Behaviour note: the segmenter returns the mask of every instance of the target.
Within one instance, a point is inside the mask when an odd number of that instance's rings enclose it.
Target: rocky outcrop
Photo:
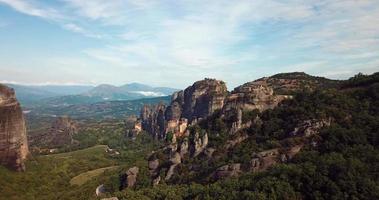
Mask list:
[[[291,96],[281,95],[275,95],[273,90],[266,82],[262,81],[252,81],[235,88],[227,97],[225,101],[225,105],[222,110],[223,113],[226,119],[227,119],[231,122],[230,134],[234,134],[239,130],[250,126],[253,119],[248,119],[247,122],[243,122],[243,112],[247,112],[257,110],[261,112],[266,110],[275,108],[280,102],[287,98],[291,98]]]
[[[145,105],[141,111],[140,117],[142,124],[142,129],[145,130],[151,134],[156,138],[161,139],[165,139],[168,133],[174,134],[178,137],[182,137],[186,132],[187,126],[192,123],[192,124],[199,120],[207,117],[212,114],[216,110],[223,108],[225,98],[228,93],[224,82],[213,79],[205,79],[194,83],[194,84],[183,91],[175,92],[172,96],[172,102],[166,107],[165,105],[161,104],[154,106]]]
[[[157,105],[144,105],[141,111],[141,112],[140,116],[142,129],[148,132],[154,136],[154,138],[159,139],[164,139],[166,136],[166,123],[165,114],[166,106],[161,103]]]
[[[188,138],[184,138],[182,142],[179,147],[179,152],[181,156],[182,157],[189,152],[189,147]]]
[[[250,169],[252,172],[256,172],[265,170],[270,167],[279,162],[279,149],[270,149],[272,150],[268,150],[257,153],[253,155],[253,159],[250,162]]]
[[[249,170],[252,172],[256,172],[263,171],[276,164],[286,162],[293,158],[297,153],[299,153],[303,146],[304,145],[297,145],[292,147],[284,149],[273,149],[260,152],[253,155],[253,159],[250,162]]]
[[[202,152],[204,151],[208,144],[208,134],[203,132],[201,136],[200,133],[196,131],[197,132],[193,133],[192,141],[189,143],[191,144],[189,148],[190,148],[190,150],[192,157],[196,157],[197,156]]]
[[[134,139],[141,133],[142,129],[142,123],[140,119],[139,119],[135,116],[129,116],[125,121],[125,130],[126,136],[131,138]]]
[[[233,164],[225,165],[221,167],[218,168],[211,176],[215,179],[217,180],[225,178],[234,177],[235,177],[241,174],[242,173],[241,164],[239,163],[235,163]]]
[[[51,128],[49,132],[50,142],[49,142],[51,146],[58,147],[74,144],[74,142],[73,135],[77,133],[78,129],[78,127],[77,123],[68,117],[66,116],[65,116],[57,118],[53,123]]]
[[[172,176],[174,173],[174,171],[177,165],[181,163],[181,157],[179,153],[178,152],[174,152],[170,158],[170,165],[169,169],[166,174],[165,180],[169,180]]]
[[[313,135],[318,134],[319,130],[324,127],[327,127],[331,125],[331,118],[327,119],[319,120],[315,119],[311,120],[307,120],[302,123],[293,130],[290,134],[292,136],[303,136],[308,137]]]
[[[234,89],[228,97],[227,97],[224,109],[226,111],[237,108],[244,111],[257,109],[262,111],[276,107],[279,102],[287,97],[283,95],[274,95],[273,89],[264,82],[260,81],[252,81],[254,82],[249,82],[242,85]]]
[[[129,188],[133,188],[135,185],[137,179],[138,171],[139,173],[139,168],[135,166],[127,170],[127,171],[123,176],[122,174],[121,181],[121,187],[122,189]]]
[[[211,79],[203,79],[205,80],[195,82],[193,85],[184,90],[184,92],[183,113],[182,117],[187,119],[191,122],[196,119],[205,118],[210,115],[215,111],[220,109],[223,107],[225,98],[228,94],[226,84],[222,81]]]
[[[21,107],[15,96],[14,90],[4,85],[0,84],[0,164],[1,164],[15,170],[20,171],[25,170],[24,162],[26,159],[29,152],[26,131],[25,122]]]

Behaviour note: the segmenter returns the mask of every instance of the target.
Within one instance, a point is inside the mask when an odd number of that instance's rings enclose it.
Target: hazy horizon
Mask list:
[[[345,79],[359,72],[370,74],[379,70],[379,2],[346,0],[346,1],[262,1],[211,1],[205,4],[200,1],[155,1],[139,0],[127,1],[123,0],[101,1],[59,0],[53,1],[31,0],[0,0],[0,82],[11,82],[20,84],[89,85],[109,84],[118,85],[135,82],[155,86],[184,88],[196,81],[208,77],[223,80],[228,84],[228,88],[233,88],[243,83],[278,73],[300,71],[313,75],[336,79]]]

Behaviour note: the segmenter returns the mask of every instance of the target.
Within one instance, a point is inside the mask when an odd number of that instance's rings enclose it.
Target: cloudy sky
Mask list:
[[[197,80],[209,77],[225,80],[230,88],[251,80],[281,72],[302,71],[315,75],[341,79],[351,76],[359,72],[368,73],[379,71],[379,0],[265,0],[236,1],[224,0],[159,0],[154,1],[140,0],[0,0],[0,81],[30,84],[90,84],[109,83],[118,85],[131,82],[139,82],[157,86],[168,86],[182,88]]]

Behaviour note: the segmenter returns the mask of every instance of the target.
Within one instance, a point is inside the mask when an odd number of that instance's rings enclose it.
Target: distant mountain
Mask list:
[[[11,84],[4,84],[14,89],[16,93],[16,95],[18,99],[22,105],[28,105],[39,101],[43,99],[60,96],[69,95],[75,95],[80,94],[89,90],[93,88],[93,86],[70,85],[48,85],[38,86]]]
[[[130,100],[165,96],[170,95],[178,89],[163,87],[151,87],[151,86],[138,83],[129,83],[131,84],[126,84],[119,87],[117,86],[106,84],[102,84],[95,87],[94,86],[72,85],[53,85],[33,86],[29,85],[5,84],[14,89],[15,89],[16,95],[22,106],[27,107],[44,104],[57,106],[64,105],[71,105],[93,103],[105,101]]]
[[[45,85],[43,86],[30,86],[30,87],[43,90],[44,91],[51,92],[60,95],[72,95],[81,94],[86,92],[94,88],[94,86],[88,85]]]
[[[170,95],[179,89],[164,87],[153,87],[146,85],[138,83],[132,83],[120,86],[116,86],[108,84],[102,84],[92,88],[89,90],[80,94],[73,95],[57,96],[41,100],[37,105],[46,104],[44,105],[60,106],[75,105],[84,104],[88,104],[107,101],[119,101],[140,99],[147,98],[161,97]]]

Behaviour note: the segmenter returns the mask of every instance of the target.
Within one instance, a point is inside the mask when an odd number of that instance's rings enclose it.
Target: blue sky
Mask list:
[[[30,84],[91,84],[108,83],[118,85],[131,82],[140,82],[156,86],[168,86],[182,88],[206,77],[222,79],[231,87],[262,77],[281,72],[302,71],[315,75],[339,79],[347,78],[359,72],[368,73],[379,71],[379,0],[296,0],[290,1],[280,0],[252,0],[248,1],[212,0],[166,0],[153,1],[145,0],[48,0],[0,0],[0,81]]]

